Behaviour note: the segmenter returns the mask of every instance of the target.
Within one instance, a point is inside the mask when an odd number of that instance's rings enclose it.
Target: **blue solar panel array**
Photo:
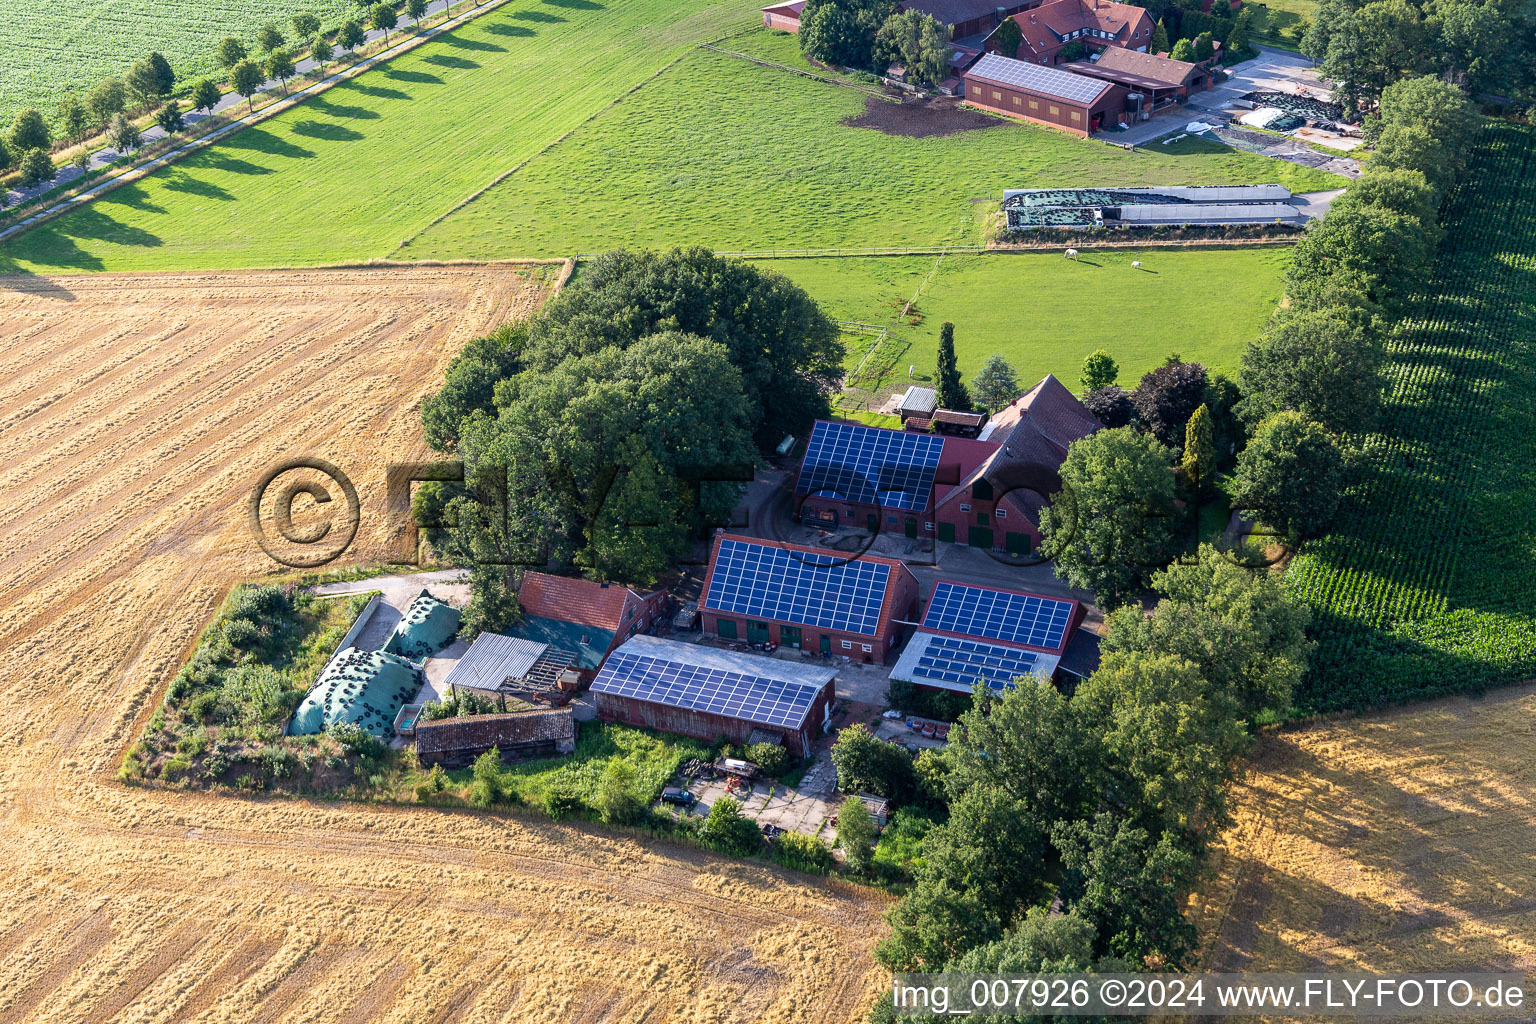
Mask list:
[[[1072,613],[1071,602],[1018,594],[987,588],[941,582],[936,585],[923,622],[924,627],[1053,649],[1060,647]]]
[[[797,485],[797,494],[829,496],[848,501],[907,510],[927,509],[943,446],[942,437],[852,424],[817,422],[809,441]]]
[[[1000,690],[1011,685],[1016,678],[1033,674],[1037,656],[1028,651],[943,636],[931,636],[913,671],[915,676],[943,682],[972,686],[980,679],[993,689]]]
[[[721,543],[708,588],[701,604],[710,609],[751,617],[812,626],[874,636],[890,576],[890,568],[886,564],[784,549],[775,546],[727,539]]]
[[[617,651],[612,654],[590,688],[594,691],[751,721],[759,724],[798,729],[819,692],[817,688],[748,674],[682,663]]]

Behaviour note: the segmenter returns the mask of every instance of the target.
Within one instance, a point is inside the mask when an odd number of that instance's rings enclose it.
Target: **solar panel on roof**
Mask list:
[[[952,684],[973,685],[979,680],[996,690],[1012,686],[1015,679],[1033,674],[1037,658],[1032,652],[940,636],[929,636],[926,646],[913,671],[914,676]]]
[[[968,73],[968,77],[975,77],[1080,104],[1092,103],[1108,86],[1103,81],[1069,72],[989,54],[976,63]]]
[[[844,500],[913,511],[927,507],[943,446],[942,437],[841,423],[818,422],[808,443],[796,489],[801,494],[838,497]]]
[[[935,586],[923,623],[925,628],[938,629],[1051,649],[1060,647],[1072,613],[1072,602],[1020,594],[988,588],[940,582]]]
[[[799,728],[819,692],[816,687],[766,678],[748,673],[727,671],[619,651],[612,653],[591,686],[592,692],[609,694],[787,728]]]
[[[700,604],[710,609],[752,617],[814,626],[867,635],[875,635],[891,569],[883,563],[860,560],[848,561],[835,556],[788,550],[770,545],[724,539],[719,548],[708,589]]]

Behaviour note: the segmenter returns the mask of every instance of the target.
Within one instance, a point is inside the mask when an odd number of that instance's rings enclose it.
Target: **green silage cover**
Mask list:
[[[316,684],[299,705],[289,729],[291,735],[319,733],[338,723],[355,723],[372,734],[386,738],[392,735],[394,719],[400,708],[415,696],[422,682],[421,671],[404,658],[381,651],[363,651],[356,648],[349,648],[336,656],[325,668]]]
[[[385,651],[419,662],[429,657],[450,643],[459,630],[461,613],[433,596],[424,588],[404,613],[394,632],[384,647]]]

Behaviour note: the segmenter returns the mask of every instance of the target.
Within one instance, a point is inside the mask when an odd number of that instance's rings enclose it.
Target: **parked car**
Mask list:
[[[664,802],[677,805],[685,808],[690,807],[697,801],[697,796],[685,788],[675,787],[668,787],[662,791],[660,799]]]

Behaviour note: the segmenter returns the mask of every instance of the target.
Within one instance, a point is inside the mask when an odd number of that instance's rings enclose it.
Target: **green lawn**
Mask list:
[[[312,264],[385,255],[411,234],[499,175],[535,154],[696,44],[748,26],[757,12],[718,0],[516,0],[444,37],[174,166],[8,243],[0,267],[40,271],[214,268]]]
[[[939,328],[946,319],[956,324],[956,355],[963,376],[973,375],[994,352],[1011,361],[1025,387],[1051,372],[1075,390],[1084,356],[1102,347],[1121,365],[1120,385],[1133,388],[1141,375],[1174,353],[1230,373],[1236,370],[1242,351],[1278,303],[1290,249],[1207,249],[1098,252],[1086,248],[1076,263],[1059,254],[1001,253],[972,256],[764,260],[759,265],[785,274],[815,297],[830,316],[890,327],[885,356],[870,361],[889,364],[890,372],[873,393],[904,390],[909,366],[917,383],[932,381]],[[899,313],[935,265],[911,315],[902,321]],[[867,337],[847,340],[867,345]]]
[[[1039,127],[998,120],[994,127],[917,140],[839,123],[864,109],[866,95],[713,52],[699,51],[535,160],[482,197],[393,254],[400,259],[591,253],[618,245],[661,246],[689,242],[726,250],[978,242],[1004,188],[1082,184],[1137,184],[1281,182],[1299,191],[1336,184],[1331,175],[1235,150],[1174,155],[1145,151],[1131,152]],[[731,40],[737,48],[775,41],[765,31]]]
[[[1246,6],[1254,12],[1252,42],[1297,51],[1299,42],[1292,31],[1303,18],[1314,19],[1318,5],[1316,0],[1267,0],[1263,3],[1251,3]]]

